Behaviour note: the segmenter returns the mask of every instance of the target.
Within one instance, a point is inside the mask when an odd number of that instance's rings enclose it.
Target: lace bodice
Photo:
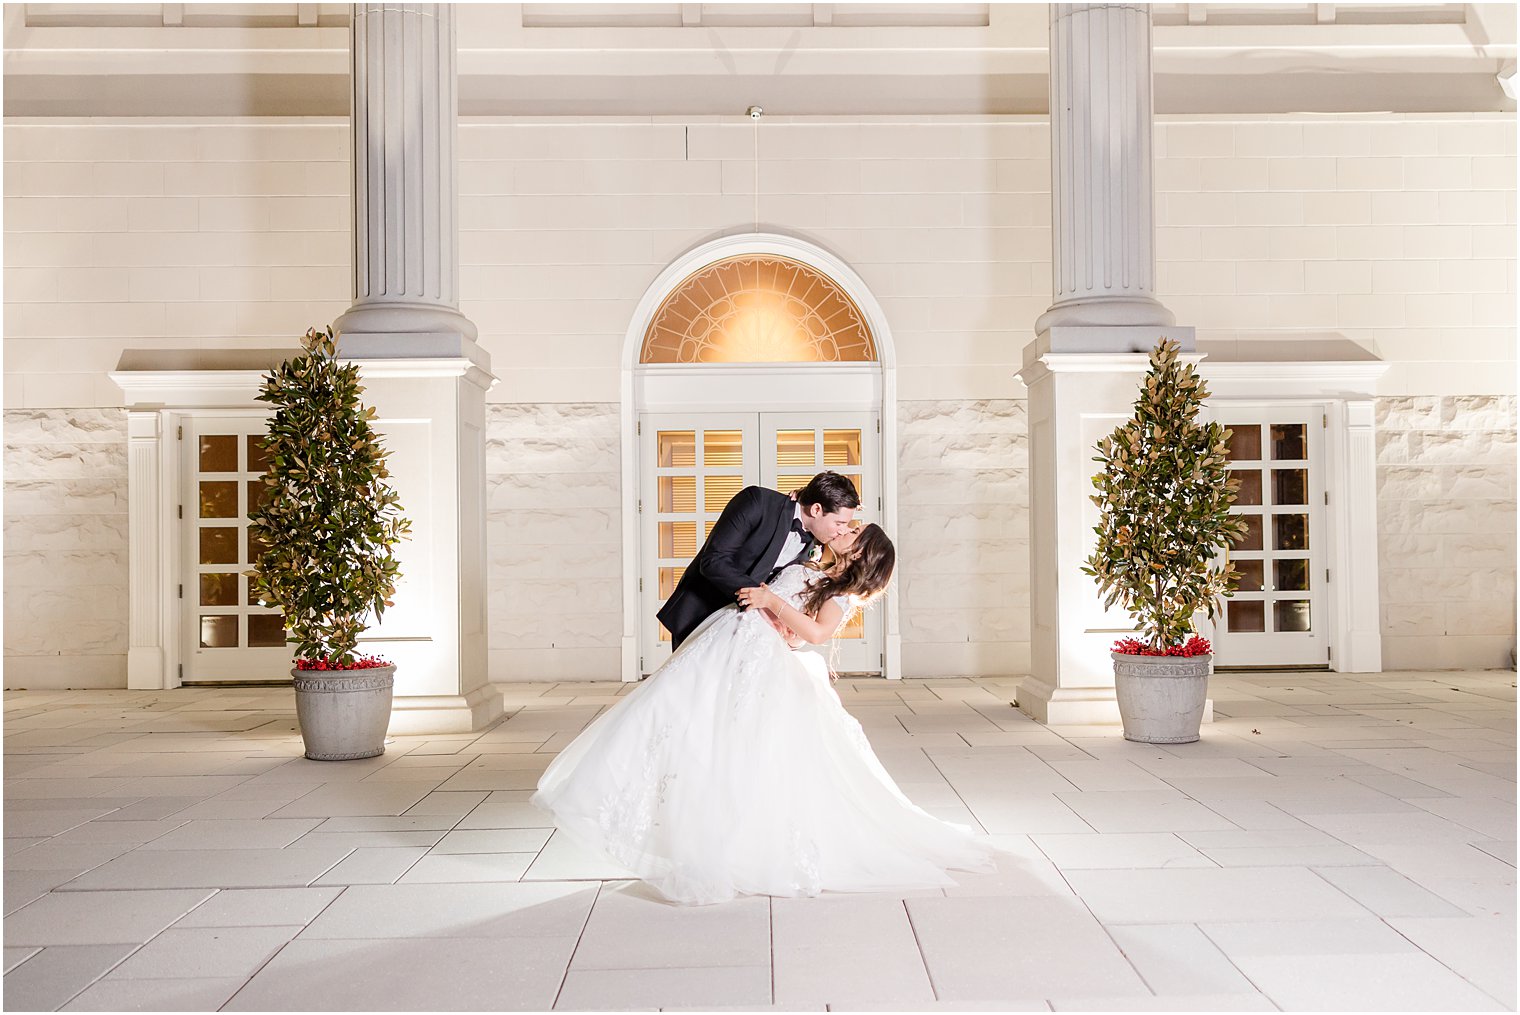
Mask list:
[[[821,578],[821,572],[800,564],[792,564],[784,568],[769,585],[770,589],[794,608],[801,609],[804,595],[810,585]],[[844,597],[834,597],[842,608],[847,605]]]

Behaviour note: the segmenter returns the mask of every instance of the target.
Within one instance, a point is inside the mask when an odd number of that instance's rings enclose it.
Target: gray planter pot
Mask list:
[[[359,670],[293,670],[297,715],[307,758],[324,761],[353,760],[384,754],[386,732],[390,718],[395,667],[391,665]]]
[[[1111,652],[1114,667],[1116,695],[1126,740],[1147,743],[1187,743],[1199,741],[1212,655],[1187,657],[1135,655]]]

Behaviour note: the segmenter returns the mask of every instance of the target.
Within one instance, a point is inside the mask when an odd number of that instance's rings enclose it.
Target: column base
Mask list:
[[[415,696],[399,696],[394,699],[387,733],[392,736],[405,735],[452,734],[473,732],[482,728],[504,713],[503,688],[489,682],[466,695]]]
[[[127,655],[127,688],[131,690],[155,690],[166,689],[166,679],[164,653],[162,649],[156,646],[140,646],[129,648]]]
[[[1113,687],[1099,687],[1081,688],[1057,687],[1038,677],[1028,676],[1020,684],[1017,691],[1017,701],[1019,709],[1036,721],[1048,725],[1079,725],[1116,724],[1121,721]]]
[[[1380,631],[1353,631],[1336,653],[1332,668],[1339,672],[1382,672],[1381,658],[1382,648]]]
[[[336,335],[351,342],[368,337],[396,335],[421,335],[456,334],[473,343],[478,334],[476,326],[455,307],[448,304],[425,301],[366,299],[358,302],[334,321],[332,326]],[[357,358],[360,353],[346,353]]]
[[[1020,710],[1036,721],[1049,726],[1075,725],[1116,725],[1122,721],[1113,687],[1064,688],[1055,687],[1038,677],[1029,676],[1022,681],[1017,690],[1017,703]],[[1206,723],[1212,722],[1212,700],[1206,698],[1202,721]]]
[[[1144,327],[1167,328],[1175,326],[1175,315],[1154,297],[1132,296],[1087,296],[1053,304],[1036,322],[1034,330],[1038,333],[1057,328],[1085,328]]]

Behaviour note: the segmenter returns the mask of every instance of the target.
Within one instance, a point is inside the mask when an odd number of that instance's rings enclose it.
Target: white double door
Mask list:
[[[1241,576],[1236,593],[1224,601],[1224,614],[1215,621],[1213,638],[1217,665],[1231,667],[1324,667],[1330,659],[1326,489],[1324,459],[1325,416],[1319,406],[1282,406],[1269,408],[1228,407],[1217,412],[1214,417],[1232,431],[1229,445],[1230,475],[1241,483],[1231,514],[1246,519],[1246,535],[1231,548],[1227,557]]]
[[[671,638],[656,617],[730,499],[745,486],[758,485],[788,493],[803,487],[816,473],[830,469],[852,479],[861,497],[860,517],[879,521],[881,506],[878,418],[874,413],[844,412],[646,414],[639,419],[640,612],[640,672],[648,675],[671,655]],[[830,645],[816,647],[838,672],[881,674],[884,670],[884,624],[879,608],[858,612]]]

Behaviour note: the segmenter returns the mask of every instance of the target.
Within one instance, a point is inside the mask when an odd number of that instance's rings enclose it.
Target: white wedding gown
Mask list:
[[[955,885],[945,868],[991,871],[991,850],[969,827],[939,820],[908,801],[876,758],[858,722],[848,714],[831,685],[824,661],[813,652],[793,652],[759,614],[726,607],[706,619],[669,660],[564,748],[543,773],[531,802],[552,813],[557,827],[628,868],[672,901],[687,904],[717,903],[739,895],[814,896],[823,891],[878,891]],[[771,589],[796,606],[813,571],[793,564],[772,581]]]

